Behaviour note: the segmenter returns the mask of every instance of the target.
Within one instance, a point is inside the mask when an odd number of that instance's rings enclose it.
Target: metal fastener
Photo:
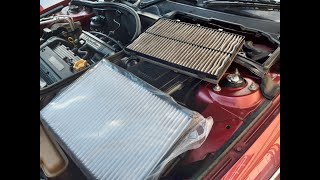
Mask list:
[[[235,147],[237,148],[235,149],[237,152],[241,152],[242,151],[242,147],[241,146],[237,146],[239,147]]]
[[[239,76],[240,76],[240,74],[237,68],[236,67],[234,75],[235,74]]]
[[[221,86],[220,88],[219,84],[215,84],[217,85],[213,88],[214,92],[215,90],[216,92],[221,91]]]
[[[248,88],[249,90],[253,91],[257,90],[258,87],[253,81]]]
[[[243,79],[242,78],[241,79],[239,75],[235,74],[230,74],[226,77],[228,81],[235,84],[239,84],[243,83]]]

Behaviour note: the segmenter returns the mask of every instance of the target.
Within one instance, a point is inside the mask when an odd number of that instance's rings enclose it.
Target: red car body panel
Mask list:
[[[203,179],[221,179],[227,175],[235,171],[240,173],[240,171],[245,170],[247,174],[254,173],[258,174],[255,172],[248,172],[251,171],[256,171],[255,166],[252,166],[251,163],[259,164],[260,173],[260,177],[264,176],[265,177],[270,174],[272,175],[280,165],[279,157],[280,151],[280,141],[277,141],[278,137],[280,140],[280,133],[274,135],[270,129],[274,129],[272,125],[273,123],[277,124],[278,120],[280,123],[280,95],[278,95],[272,102],[271,106],[266,110],[268,111],[263,112],[257,121],[233,147],[232,149],[227,152],[219,161],[214,167],[213,169],[209,170]],[[252,153],[255,149],[257,154],[258,153],[263,150],[267,153],[268,146],[273,148],[275,152],[274,158],[278,160],[273,161],[272,168],[269,167],[270,165],[269,161],[261,161],[253,159],[246,160],[245,164],[239,159],[243,158],[246,159],[248,158],[245,153],[248,152],[247,155]],[[238,164],[237,163],[243,164],[240,166],[248,165],[245,169],[239,170],[233,168]],[[267,139],[273,139],[272,141]],[[248,150],[252,148],[254,150]],[[264,154],[258,156],[264,156]],[[279,144],[276,146],[272,145]],[[262,137],[263,133],[265,135]],[[255,156],[255,158],[260,158]]]
[[[248,88],[253,81],[249,78],[245,78],[248,83],[240,90],[232,88],[225,88],[218,92],[213,92],[213,85],[209,83],[201,87],[196,94],[196,99],[195,103],[198,108],[205,105],[208,106],[200,113],[205,117],[211,116],[214,120],[214,124],[206,140],[200,148],[195,149],[191,151],[187,158],[186,162],[187,164],[204,159],[208,154],[213,154],[224,145],[243,123],[243,120],[253,112],[261,103],[263,97],[259,89],[251,92]]]
[[[278,114],[274,120],[262,134],[246,152],[222,178],[224,180],[233,180],[238,179],[236,180],[253,179],[269,179],[279,167],[280,163],[280,114]]]
[[[64,5],[62,6],[67,6],[69,2],[69,0],[41,0],[40,3],[40,14],[46,13],[47,12],[59,6]]]

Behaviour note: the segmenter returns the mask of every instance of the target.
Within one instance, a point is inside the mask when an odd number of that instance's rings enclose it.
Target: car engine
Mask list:
[[[239,129],[250,115],[260,107],[264,99],[273,99],[278,95],[280,79],[280,40],[260,31],[216,19],[210,19],[186,12],[173,11],[161,16],[142,9],[138,10],[128,2],[100,2],[75,0],[55,12],[42,15],[40,19],[40,115],[41,142],[40,179],[148,179],[190,179],[193,174],[187,169],[195,168],[209,156],[215,154]],[[188,142],[187,137],[195,136],[199,140]],[[113,149],[113,146],[121,146],[121,142],[127,148]],[[147,169],[132,169],[136,165]],[[122,124],[124,129],[115,129]],[[106,117],[114,118],[106,121]]]

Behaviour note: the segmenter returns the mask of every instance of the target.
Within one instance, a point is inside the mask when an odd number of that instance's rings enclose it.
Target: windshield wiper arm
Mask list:
[[[276,3],[268,2],[247,1],[240,1],[242,0],[234,1],[210,1],[198,0],[198,3],[196,4],[206,7],[222,7],[220,6],[227,7],[248,7],[257,8],[272,9],[276,9],[280,10],[280,4]]]
[[[271,0],[272,1],[264,0],[207,0],[213,2],[219,2],[217,1],[223,2],[221,1],[228,2],[236,2],[251,3],[255,3],[264,4],[279,5],[280,7],[280,2],[273,1]]]

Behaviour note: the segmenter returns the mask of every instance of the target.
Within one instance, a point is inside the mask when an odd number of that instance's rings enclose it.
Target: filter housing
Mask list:
[[[205,119],[198,113],[185,108],[179,105],[170,97],[126,71],[102,59],[93,69],[91,69],[62,92],[41,111],[41,120],[46,128],[52,133],[66,152],[76,163],[89,179],[138,179],[157,178],[162,170],[170,160],[187,150],[199,147],[210,131],[212,124],[212,119]]]
[[[213,83],[217,83],[221,78],[234,59],[244,43],[244,36],[239,35],[205,27],[198,25],[163,18],[160,19],[143,33],[133,42],[127,46],[127,50],[134,53],[139,56],[143,57],[147,61],[178,71],[187,75],[195,77]]]

